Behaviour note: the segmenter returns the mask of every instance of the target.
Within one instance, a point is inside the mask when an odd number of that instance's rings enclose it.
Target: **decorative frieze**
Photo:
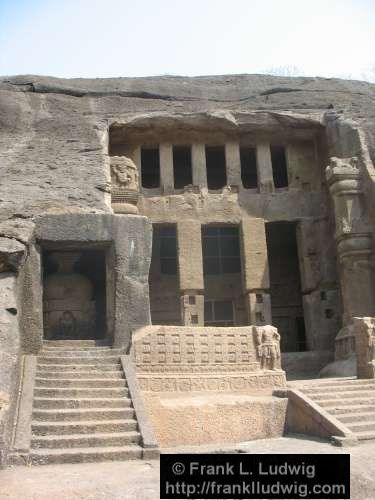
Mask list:
[[[136,366],[138,379],[143,390],[158,391],[221,390],[234,390],[255,389],[285,385],[285,375],[280,366],[280,358],[279,335],[276,328],[268,325],[261,327],[200,327],[148,326],[137,331],[133,336],[132,355]]]

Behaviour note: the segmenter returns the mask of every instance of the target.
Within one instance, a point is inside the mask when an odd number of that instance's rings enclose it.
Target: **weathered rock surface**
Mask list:
[[[17,270],[23,259],[25,247],[22,243],[14,239],[0,237],[0,272],[15,271]]]
[[[257,110],[256,122],[284,122],[293,127],[293,117],[284,115],[286,111],[298,114],[295,120],[300,128],[304,119],[310,126],[313,119],[317,124],[325,112],[332,110],[358,122],[365,130],[373,161],[375,157],[375,85],[364,82],[317,78],[294,78],[259,75],[237,75],[194,77],[162,77],[95,79],[62,79],[26,75],[0,78],[0,164],[2,176],[7,181],[0,186],[1,219],[16,218],[29,218],[44,212],[110,212],[110,199],[106,187],[109,180],[109,168],[107,154],[107,125],[117,121],[132,122],[135,113],[145,115],[137,120],[137,125],[147,126],[151,113],[160,115],[160,123],[170,124],[171,114],[196,113],[195,122],[208,122],[227,129],[234,128],[248,119],[245,114]]]

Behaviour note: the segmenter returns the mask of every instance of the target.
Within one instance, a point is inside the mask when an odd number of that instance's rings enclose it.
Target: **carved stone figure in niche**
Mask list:
[[[57,272],[51,274],[46,277],[44,287],[44,310],[45,336],[48,338],[66,338],[70,339],[83,338],[89,338],[93,336],[95,325],[95,302],[93,299],[93,286],[90,280],[85,276],[75,272],[74,267],[80,256],[80,253],[74,252],[56,252],[51,255],[51,260],[55,262],[58,266]]]
[[[70,311],[64,311],[61,316],[59,320],[59,336],[63,337],[64,338],[76,338],[77,334],[76,329],[76,320],[74,314]]]
[[[256,335],[257,353],[260,360],[262,370],[276,370],[281,369],[280,360],[280,336],[276,328],[269,325],[262,327],[258,327],[256,330]]]
[[[111,159],[111,178],[112,186],[111,190],[112,198],[112,208],[117,213],[122,213],[137,214],[138,210],[136,206],[138,201],[139,192],[139,176],[137,167],[130,158],[123,156],[113,156]]]

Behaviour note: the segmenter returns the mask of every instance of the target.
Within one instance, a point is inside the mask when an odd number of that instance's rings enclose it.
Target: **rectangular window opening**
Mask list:
[[[225,150],[224,146],[205,146],[206,165],[207,179],[208,189],[214,190],[223,188],[227,184],[226,169]]]
[[[275,188],[279,188],[288,187],[288,179],[287,164],[285,147],[281,146],[271,146],[271,158],[274,184]]]
[[[173,160],[174,182],[174,189],[183,189],[184,187],[193,183],[192,176],[191,146],[173,146]]]
[[[178,272],[176,240],[177,232],[176,224],[164,224],[154,223],[153,228],[152,257],[149,272],[149,289],[151,318],[152,324],[163,325],[181,325],[181,313],[180,294]]]
[[[263,295],[261,294],[256,294],[256,302],[259,303],[263,303]]]
[[[147,188],[160,188],[160,163],[159,146],[143,146],[141,149],[141,177],[142,187]]]
[[[233,301],[229,300],[206,300],[204,304],[204,311],[205,317],[204,322],[205,326],[222,326],[222,327],[234,325],[234,306]]]
[[[243,187],[247,189],[256,188],[258,187],[257,160],[256,159],[256,149],[252,147],[241,147],[240,150],[241,176]]]
[[[177,242],[176,227],[171,225],[169,226],[162,226],[160,229],[160,270],[161,274],[173,275],[177,275]]]
[[[202,226],[202,244],[204,275],[218,275],[232,273],[241,273],[241,267],[239,235],[238,227],[230,226]]]

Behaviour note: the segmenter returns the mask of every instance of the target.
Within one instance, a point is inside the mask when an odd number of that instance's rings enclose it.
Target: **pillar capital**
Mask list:
[[[340,196],[357,194],[361,194],[360,181],[360,172],[357,157],[344,158],[330,157],[330,164],[326,169],[326,178],[332,196]]]

